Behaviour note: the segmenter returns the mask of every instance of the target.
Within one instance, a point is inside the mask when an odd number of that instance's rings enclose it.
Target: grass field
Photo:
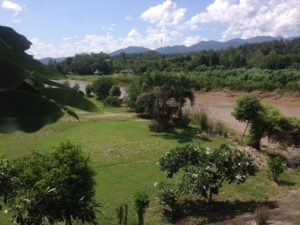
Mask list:
[[[164,153],[175,146],[193,143],[213,148],[218,146],[222,143],[231,141],[220,137],[212,137],[204,141],[194,138],[194,128],[179,129],[169,134],[165,133],[155,134],[148,130],[149,121],[138,118],[132,113],[128,113],[124,108],[115,109],[111,108],[105,108],[99,103],[99,113],[78,112],[82,121],[76,121],[70,117],[66,116],[56,123],[47,126],[38,132],[31,134],[19,132],[12,134],[0,134],[0,154],[10,158],[14,158],[34,152],[48,152],[54,146],[63,141],[69,140],[82,146],[83,151],[89,156],[97,173],[96,180],[96,198],[102,205],[99,223],[105,225],[116,224],[116,208],[121,203],[129,203],[129,224],[136,224],[136,215],[133,209],[133,195],[136,191],[143,190],[147,191],[151,197],[151,205],[146,215],[146,224],[153,225],[160,225],[165,224],[162,220],[158,205],[154,183],[165,180],[164,174],[160,173],[156,162]],[[300,177],[297,170],[287,170],[283,176],[284,185],[277,186],[268,181],[266,171],[259,172],[256,177],[252,177],[244,184],[239,186],[227,185],[222,189],[218,199],[249,201],[254,200],[264,200],[277,194],[300,186]],[[2,210],[0,214],[0,225],[9,225],[9,215],[5,215]]]

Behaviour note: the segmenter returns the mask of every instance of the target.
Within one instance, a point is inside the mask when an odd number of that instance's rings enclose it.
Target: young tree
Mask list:
[[[138,225],[144,225],[144,215],[146,211],[146,210],[149,206],[149,197],[147,193],[143,192],[138,192],[134,195],[135,203],[135,210],[137,211],[138,217]]]
[[[284,171],[283,161],[282,157],[278,156],[270,156],[267,161],[268,169],[269,172],[271,176],[272,181],[276,182],[277,184],[279,175],[283,173]]]
[[[247,122],[246,128],[245,129],[243,135],[244,136],[248,127],[249,123],[254,120],[257,119],[262,109],[262,106],[259,100],[256,96],[252,95],[246,95],[238,99],[236,105],[234,106],[234,110],[232,114],[236,119],[243,122]]]
[[[109,96],[109,92],[112,87],[114,84],[113,80],[109,77],[103,77],[99,78],[92,83],[92,89],[98,99],[104,99]]]
[[[166,173],[168,178],[172,178],[174,174],[178,173],[181,168],[184,172],[182,179],[182,184],[181,189],[183,193],[189,193],[203,196],[210,204],[213,194],[218,194],[224,182],[240,184],[245,182],[248,177],[255,175],[255,167],[251,158],[250,155],[243,153],[232,147],[227,145],[222,145],[217,149],[213,151],[207,148],[195,147],[191,145],[189,145],[182,147],[178,147],[166,153],[166,155],[159,160],[160,170]]]

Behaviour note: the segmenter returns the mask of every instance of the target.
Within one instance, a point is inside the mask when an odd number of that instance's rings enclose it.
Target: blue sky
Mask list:
[[[300,7],[299,0],[153,0],[149,1],[137,0],[111,0],[107,1],[99,0],[0,0],[0,24],[13,27],[16,31],[25,35],[33,44],[29,52],[37,58],[48,56],[54,57],[69,56],[84,52],[109,52],[132,45],[142,46],[154,49],[160,46],[160,40],[162,36],[164,46],[180,44],[191,45],[203,40],[227,40],[233,38],[247,38],[259,35],[286,36],[300,36]]]

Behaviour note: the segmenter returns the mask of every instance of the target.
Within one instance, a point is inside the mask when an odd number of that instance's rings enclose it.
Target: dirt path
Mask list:
[[[270,225],[300,225],[300,190],[296,190],[286,193],[282,194],[270,200],[276,206],[270,210],[270,218],[267,224]],[[232,219],[218,223],[213,223],[210,225],[255,225],[253,218],[253,213],[246,213],[241,215],[237,216],[233,219]]]

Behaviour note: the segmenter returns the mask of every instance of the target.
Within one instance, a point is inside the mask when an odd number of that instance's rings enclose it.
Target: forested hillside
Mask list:
[[[289,41],[285,40],[269,42],[257,44],[249,44],[241,46],[237,48],[230,48],[225,50],[215,51],[204,51],[184,54],[164,55],[151,51],[139,54],[128,54],[122,53],[117,56],[112,56],[102,53],[82,54],[67,58],[64,62],[57,64],[58,70],[63,73],[73,73],[82,75],[93,74],[109,74],[123,72],[124,70],[132,72],[138,76],[153,70],[159,70],[163,72],[181,72],[202,71],[210,67],[222,69],[244,68],[255,68],[276,70],[281,69],[300,69],[300,38]]]

